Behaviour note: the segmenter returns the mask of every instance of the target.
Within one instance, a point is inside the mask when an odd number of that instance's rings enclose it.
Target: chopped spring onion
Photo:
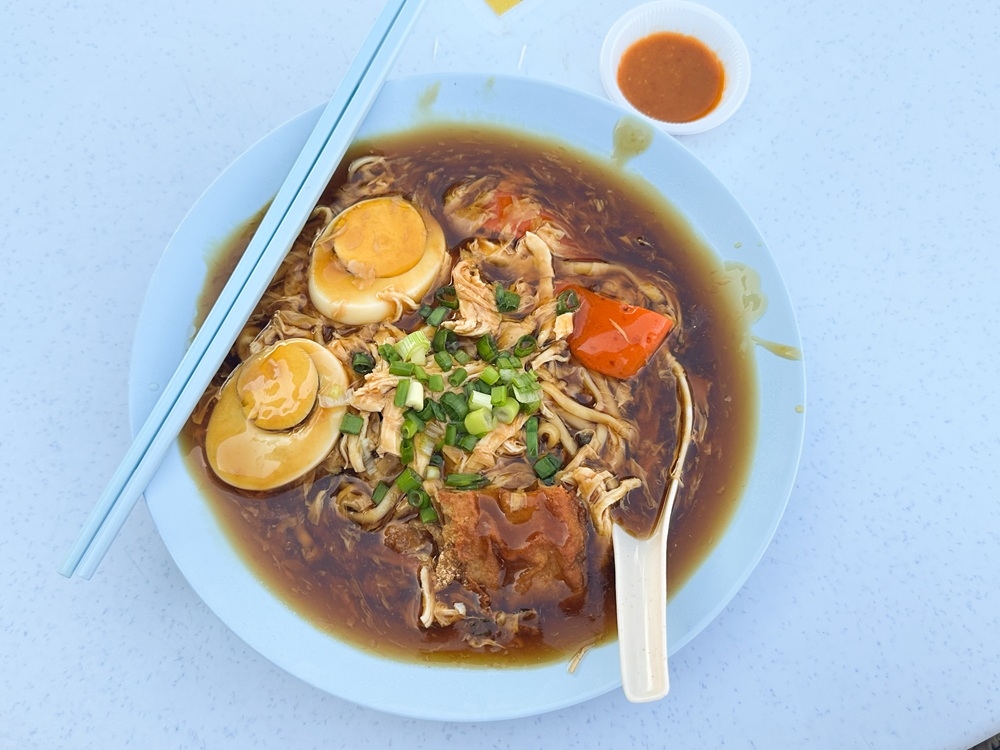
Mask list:
[[[451,370],[453,366],[453,361],[451,355],[446,351],[442,350],[436,352],[434,356],[435,361],[441,369],[442,371],[446,372]]]
[[[408,411],[405,415],[400,429],[401,433],[404,438],[413,438],[417,433],[422,432],[425,428],[425,421],[416,412]]]
[[[435,327],[440,326],[451,312],[448,308],[444,306],[433,308],[433,311],[427,316],[426,321],[428,325]]]
[[[415,413],[425,423],[433,420],[437,418],[434,406],[435,402],[431,399],[425,399],[425,403],[423,408]]]
[[[411,362],[397,361],[395,362],[391,362],[389,366],[389,374],[397,376],[412,376],[415,374],[417,366]]]
[[[417,330],[408,334],[402,339],[395,344],[395,349],[403,360],[417,364],[423,364],[425,359],[426,354],[430,348],[430,342],[422,330]]]
[[[558,315],[570,312],[575,312],[580,306],[581,302],[578,294],[572,289],[566,289],[557,296],[556,311]]]
[[[439,421],[447,421],[447,416],[442,406],[437,402],[432,399],[428,399],[427,401],[433,412],[435,419]]]
[[[497,311],[502,313],[509,312],[514,312],[520,307],[520,295],[506,289],[502,283],[497,283],[495,289],[495,298]]]
[[[490,334],[486,334],[476,341],[476,348],[480,358],[489,363],[491,363],[495,360],[499,353],[495,339]]]
[[[538,433],[539,421],[537,416],[532,416],[527,419],[525,423],[525,439],[527,455],[532,458],[538,457],[539,449],[539,440]]]
[[[408,464],[412,462],[414,457],[414,444],[412,439],[403,437],[400,442],[400,462],[404,464]]]
[[[491,405],[496,406],[504,404],[507,400],[507,386],[503,384],[493,385],[491,392]]]
[[[345,412],[341,420],[340,429],[342,433],[353,435],[359,435],[364,425],[364,418],[349,412]]]
[[[422,488],[422,477],[411,467],[407,466],[395,480],[395,484],[402,492],[407,493],[413,490]]]
[[[540,479],[544,480],[552,478],[561,467],[561,463],[559,459],[551,453],[547,453],[541,457],[534,463],[533,467],[536,474]]]
[[[411,380],[408,391],[405,397],[404,405],[418,411],[422,410],[424,405],[424,388],[421,382],[417,380]]]
[[[457,387],[461,385],[466,380],[468,373],[464,368],[460,367],[456,369],[449,375],[448,380],[451,385]]]
[[[407,501],[412,507],[419,508],[429,507],[430,503],[430,497],[428,493],[421,489],[414,489],[407,492]]]
[[[431,347],[434,352],[438,352],[445,351],[446,345],[450,331],[445,328],[439,328],[435,333],[432,339]]]
[[[450,446],[456,446],[458,442],[458,427],[457,423],[451,422],[446,426],[443,440],[445,445]]]
[[[446,308],[454,309],[458,309],[459,304],[455,289],[451,284],[440,288],[435,293],[435,298],[440,305]]]
[[[486,434],[494,429],[496,425],[496,421],[493,416],[492,411],[489,407],[484,408],[477,408],[469,412],[465,418],[464,425],[466,429],[470,434],[478,437]]]
[[[489,409],[492,405],[491,396],[492,398],[492,392],[486,393],[478,391],[473,391],[469,396],[469,404],[470,410],[483,409]]]
[[[418,365],[414,365],[414,371],[413,376],[422,383],[426,383],[429,377],[427,372],[422,366]]]
[[[445,392],[440,398],[440,403],[449,419],[456,421],[463,421],[469,410],[466,398],[462,394],[451,392]]]
[[[500,378],[500,373],[497,368],[496,368],[489,364],[480,374],[479,379],[486,383],[488,385],[492,386],[497,383]]]
[[[378,351],[381,357],[388,362],[392,362],[401,360],[400,354],[392,344],[383,344],[378,346]]]
[[[419,307],[418,312],[421,318],[426,320],[433,311],[434,308],[428,305],[424,304]]]
[[[471,356],[464,350],[458,347],[452,354],[453,358],[461,365],[468,364],[471,360]]]
[[[453,473],[447,475],[445,479],[445,486],[462,489],[469,489],[480,488],[487,485],[489,482],[488,478],[479,473]]]
[[[508,424],[512,423],[519,412],[520,408],[520,404],[513,398],[508,398],[504,403],[493,408],[493,415],[496,420],[504,424]]]
[[[394,400],[394,405],[398,407],[403,407],[406,403],[409,391],[411,381],[407,378],[401,378],[397,384]]]
[[[419,516],[420,520],[424,523],[433,523],[438,521],[438,515],[433,506],[428,506],[420,509]]]
[[[479,440],[478,436],[466,433],[458,437],[457,446],[466,452],[472,452]]]
[[[518,357],[524,357],[532,353],[535,349],[537,345],[537,341],[533,335],[524,335],[516,341],[513,351],[514,355]]]
[[[383,482],[379,482],[372,492],[371,498],[374,504],[379,504],[384,499],[390,488]]]
[[[521,372],[510,383],[513,394],[516,400],[523,405],[530,407],[536,407],[540,404],[542,396],[541,388],[537,381],[537,376],[532,372]]]
[[[375,366],[375,359],[367,352],[358,351],[353,354],[351,360],[352,369],[357,373],[362,374],[371,373]]]
[[[442,375],[438,374],[433,374],[428,377],[427,389],[433,392],[442,392],[445,390],[444,379]]]

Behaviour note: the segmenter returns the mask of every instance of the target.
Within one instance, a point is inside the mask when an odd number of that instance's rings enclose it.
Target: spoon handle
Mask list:
[[[669,678],[667,662],[666,589],[667,523],[658,523],[653,535],[646,539],[636,539],[617,525],[613,526],[612,535],[616,576],[617,620],[623,691],[629,702],[647,702],[657,700],[665,696],[669,690]]]

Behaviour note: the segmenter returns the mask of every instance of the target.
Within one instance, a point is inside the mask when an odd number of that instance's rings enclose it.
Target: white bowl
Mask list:
[[[749,89],[751,69],[748,49],[735,28],[719,14],[701,5],[685,0],[661,0],[636,7],[620,18],[609,31],[603,43],[600,62],[601,78],[607,94],[611,100],[653,123],[666,132],[676,135],[701,133],[722,124],[732,116],[742,103]],[[717,55],[725,70],[724,90],[719,104],[706,115],[696,120],[682,123],[666,122],[649,117],[635,108],[625,97],[618,86],[617,73],[622,54],[633,44],[648,35],[660,32],[674,32],[697,38]]]
[[[561,662],[502,669],[397,661],[349,646],[298,614],[257,577],[235,547],[186,466],[184,444],[177,441],[143,494],[150,513],[176,565],[210,609],[239,636],[273,663],[322,690],[367,707],[406,716],[443,721],[485,721],[533,715],[579,703],[621,686],[618,646],[613,640],[590,650],[574,674]],[[239,157],[206,191],[183,220],[156,268],[137,324],[128,386],[133,434],[139,430],[188,347],[212,255],[219,243],[275,196],[320,115],[320,106],[287,123]],[[759,411],[755,455],[739,506],[707,558],[668,602],[669,652],[674,654],[711,623],[735,595],[760,560],[777,527],[792,489],[804,432],[805,378],[803,362],[778,356],[760,345],[755,351]],[[417,128],[494,125],[567,144],[608,161],[622,110],[604,99],[523,77],[479,74],[443,74],[391,80],[383,86],[358,135],[367,139]],[[627,173],[667,199],[721,263],[734,262],[759,274],[759,291],[767,301],[766,310],[752,326],[754,337],[798,349],[802,348],[791,302],[765,240],[731,193],[699,160],[672,137],[657,131],[646,150],[629,160]]]

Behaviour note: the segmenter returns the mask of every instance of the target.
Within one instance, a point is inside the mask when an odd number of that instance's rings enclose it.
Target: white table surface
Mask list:
[[[707,2],[739,28],[753,56],[753,84],[741,111],[717,131],[682,139],[731,189],[760,227],[786,279],[802,332],[808,379],[807,432],[798,478],[784,519],[757,570],[723,613],[672,660],[672,694],[659,704],[629,705],[619,691],[539,717],[477,725],[402,719],[328,696],[278,669],[236,638],[193,593],[175,567],[141,503],[92,581],[66,580],[55,571],[129,442],[126,389],[133,329],[153,268],[176,226],[207,185],[247,147],[289,118],[328,99],[382,3],[377,1],[58,2],[0,1],[0,246],[4,278],[0,314],[6,334],[0,374],[0,748],[375,748],[506,747],[965,748],[1000,731],[1000,442],[998,426],[1000,231],[1000,4],[975,1]],[[532,0],[498,20],[480,0],[430,0],[392,75],[455,70],[517,73],[602,94],[597,63],[603,33],[633,0]]]

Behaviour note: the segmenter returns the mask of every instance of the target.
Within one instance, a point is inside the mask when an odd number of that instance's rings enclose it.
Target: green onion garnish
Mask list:
[[[419,432],[425,430],[425,422],[416,412],[408,411],[405,415],[400,429],[401,433],[404,438],[413,438]]]
[[[403,437],[400,442],[400,462],[403,464],[408,464],[412,462],[414,457],[414,443],[412,439]]]
[[[423,523],[433,523],[438,521],[438,515],[435,509],[431,506],[420,508],[419,517]]]
[[[493,415],[496,420],[504,424],[508,424],[512,423],[519,412],[520,408],[520,404],[515,399],[509,398],[504,403],[493,408]]]
[[[495,287],[495,298],[497,311],[503,313],[516,311],[520,305],[520,296],[512,291],[506,289],[502,283],[497,283]]]
[[[445,350],[446,345],[450,331],[444,328],[438,328],[432,339],[431,347],[434,352],[440,352]]]
[[[498,370],[490,364],[479,374],[479,379],[486,383],[487,385],[492,386],[497,383],[500,378],[500,374]]]
[[[364,419],[361,417],[350,412],[345,412],[342,418],[340,426],[340,431],[346,434],[355,435],[359,435],[364,425]]]
[[[443,440],[445,445],[449,446],[453,446],[457,445],[458,439],[458,427],[457,423],[451,422],[446,426]]]
[[[451,356],[447,351],[441,350],[435,353],[434,357],[435,361],[441,369],[442,371],[446,372],[451,370],[453,366],[453,361]]]
[[[382,501],[389,490],[389,487],[383,482],[379,482],[372,492],[371,498],[374,504],[378,504]]]
[[[422,488],[422,477],[411,467],[407,466],[395,480],[395,484],[402,492],[407,493],[413,490]]]
[[[457,446],[466,452],[472,452],[479,440],[479,437],[468,433],[466,433],[459,436],[457,443]]]
[[[417,330],[408,334],[402,339],[395,344],[395,349],[403,360],[417,364],[423,364],[426,354],[430,348],[430,342],[422,330]]]
[[[469,411],[466,397],[462,394],[451,392],[445,392],[440,398],[440,403],[449,419],[456,421],[462,421]]]
[[[428,493],[421,489],[414,489],[407,492],[407,501],[412,507],[419,508],[430,507],[430,497]]]
[[[418,411],[422,410],[424,406],[424,388],[422,383],[417,380],[411,380],[409,386],[408,391],[405,397],[404,405]]]
[[[397,384],[394,400],[394,405],[398,407],[403,407],[406,403],[411,381],[407,378],[401,378]]]
[[[440,327],[451,311],[447,307],[441,306],[433,309],[426,319],[427,324],[434,327]]]
[[[402,359],[395,347],[391,344],[383,344],[378,346],[378,352],[383,359],[390,362],[398,361]]]
[[[452,354],[453,358],[461,365],[467,364],[471,361],[471,357],[465,350],[458,348]]]
[[[491,392],[491,405],[496,406],[504,404],[507,400],[507,386],[503,384],[493,385]]]
[[[459,304],[455,289],[451,284],[440,288],[435,293],[435,298],[439,304],[446,308],[453,309],[458,309]]]
[[[460,367],[456,369],[449,375],[448,380],[452,386],[457,387],[461,385],[465,381],[468,376],[468,372],[463,368]]]
[[[487,407],[485,408],[477,408],[469,412],[464,420],[464,425],[466,429],[471,435],[480,436],[484,435],[494,429],[496,425],[491,409]]]
[[[359,352],[353,353],[351,360],[352,369],[357,373],[362,374],[371,373],[375,366],[375,359],[367,352]]]
[[[535,472],[538,477],[543,480],[549,479],[554,476],[557,471],[561,468],[561,463],[559,459],[551,453],[547,453],[537,460],[533,466]]]
[[[489,484],[488,478],[478,473],[453,473],[447,475],[445,479],[446,486],[462,489],[480,488]]]
[[[535,337],[531,335],[524,335],[517,341],[513,349],[514,355],[518,357],[524,357],[532,353],[535,349],[537,345],[537,341]]]
[[[470,410],[483,409],[489,409],[492,404],[491,398],[492,396],[492,392],[487,392],[473,391],[469,396],[468,402]]]
[[[498,354],[497,343],[491,334],[484,334],[476,343],[477,351],[481,359],[491,364],[496,358]]]
[[[566,289],[557,296],[556,310],[557,314],[563,314],[567,312],[574,312],[579,308],[581,303],[578,294],[572,289]]]
[[[433,311],[433,309],[431,306],[424,304],[419,307],[418,312],[420,317],[426,320]]]
[[[525,439],[527,455],[532,458],[538,457],[539,443],[538,431],[539,421],[537,416],[532,416],[527,419],[525,423]]]
[[[428,377],[427,389],[433,392],[442,392],[445,390],[444,379],[441,374],[433,374]]]
[[[411,362],[397,361],[389,363],[389,373],[396,376],[404,376],[409,377],[415,374],[417,366]]]

